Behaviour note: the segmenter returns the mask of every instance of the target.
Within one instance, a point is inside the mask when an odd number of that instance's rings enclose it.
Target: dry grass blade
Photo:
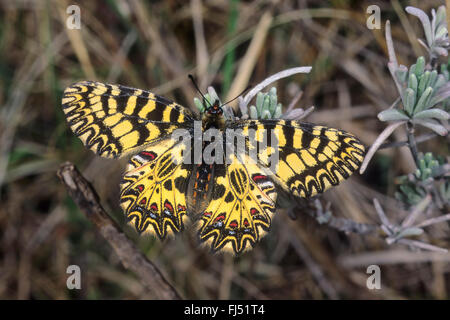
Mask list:
[[[245,55],[241,61],[239,69],[236,76],[230,89],[226,100],[230,100],[237,96],[241,92],[245,89],[248,84],[250,77],[255,66],[259,55],[263,46],[269,29],[273,18],[271,12],[267,10],[262,16],[256,28],[256,31],[249,46]]]

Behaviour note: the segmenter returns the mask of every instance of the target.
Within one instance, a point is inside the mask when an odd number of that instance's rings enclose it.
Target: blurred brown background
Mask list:
[[[291,67],[312,65],[310,75],[296,75],[276,83],[279,101],[286,107],[300,90],[305,91],[297,107],[315,106],[316,110],[306,120],[350,131],[369,146],[385,126],[375,116],[398,97],[386,66],[387,56],[383,24],[389,18],[399,62],[408,65],[426,53],[415,38],[424,34],[418,20],[406,14],[404,9],[408,4],[427,11],[442,5],[444,1],[264,1],[199,1],[141,1],[137,0],[67,1],[4,1],[0,3],[0,299],[119,299],[150,298],[136,275],[123,268],[112,249],[74,204],[54,172],[63,161],[73,161],[95,187],[106,210],[123,226],[124,220],[118,201],[119,182],[126,162],[101,159],[83,147],[67,126],[61,108],[61,94],[65,87],[78,80],[96,80],[150,90],[192,108],[196,93],[186,75],[195,74],[203,91],[212,84],[223,100],[246,87],[249,82],[255,84],[274,73]],[[388,246],[381,237],[341,233],[304,215],[293,221],[281,209],[274,220],[272,230],[255,249],[238,258],[210,254],[198,246],[194,234],[188,230],[176,238],[161,243],[156,239],[139,237],[130,227],[122,227],[143,253],[158,266],[183,297],[194,299],[363,299],[412,298],[447,299],[450,292],[449,254],[416,253],[398,245]],[[379,223],[371,200],[378,197],[390,219],[396,220],[403,212],[392,196],[395,190],[394,177],[412,171],[413,161],[407,149],[379,151],[364,175],[355,174],[350,180],[326,193],[323,201],[330,201],[333,214],[360,222]],[[68,290],[66,268],[72,264],[80,265],[82,275],[82,290]],[[381,290],[368,290],[366,269],[369,264],[381,265]],[[381,29],[370,30],[366,27],[367,7],[374,4],[381,8]],[[80,7],[81,29],[69,30],[66,25],[69,14],[65,11],[71,3]],[[431,140],[422,148],[443,152],[444,140]],[[448,247],[448,228],[435,231],[443,238],[441,245]],[[400,132],[393,140],[404,140]]]

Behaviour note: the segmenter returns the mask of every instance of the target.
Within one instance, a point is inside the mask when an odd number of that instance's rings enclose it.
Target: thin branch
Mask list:
[[[307,66],[305,67],[297,67],[284,70],[272,75],[261,82],[254,87],[248,92],[244,98],[240,97],[239,102],[240,107],[246,107],[253,97],[259,92],[267,86],[276,81],[283,78],[299,73],[309,73],[313,67]]]
[[[425,198],[416,205],[411,212],[404,220],[401,225],[402,228],[407,228],[412,226],[419,216],[419,215],[423,213],[430,203],[432,199],[430,195],[428,194]]]
[[[295,106],[301,98],[303,94],[303,91],[301,90],[299,90],[288,106],[285,112],[285,113],[289,112],[294,109]]]
[[[379,150],[388,148],[392,148],[399,147],[408,146],[408,141],[402,141],[398,142],[390,142],[382,144],[379,148]],[[421,143],[437,137],[436,133],[429,133],[418,137],[414,140],[416,140],[416,144],[420,144]]]
[[[383,131],[377,138],[369,149],[364,159],[360,169],[360,174],[364,173],[368,165],[368,164],[374,155],[375,153],[386,139],[391,135],[393,131],[401,125],[407,122],[405,121],[397,121],[399,122],[394,122],[387,126]]]
[[[335,229],[341,232],[358,234],[363,235],[376,234],[379,230],[377,225],[368,223],[363,223],[352,220],[347,218],[336,217],[331,213],[329,204],[327,204],[324,209],[319,199],[315,199],[314,201],[307,201],[307,208],[306,212],[320,224],[324,224],[331,228]],[[294,220],[296,219],[298,214],[300,214],[300,210],[287,210],[288,215]]]
[[[419,167],[419,158],[418,154],[417,145],[414,135],[414,126],[411,124],[407,123],[407,136],[409,148],[413,157],[414,160],[417,167]]]
[[[408,239],[400,239],[396,242],[421,249],[430,251],[444,253],[448,253],[448,250],[445,248],[443,248],[436,246],[420,241]]]
[[[180,300],[180,296],[175,289],[165,278],[156,266],[150,261],[139,251],[131,240],[127,238],[125,234],[120,231],[119,227],[106,212],[100,204],[98,196],[95,190],[91,185],[81,174],[71,162],[63,163],[57,173],[58,176],[65,185],[70,195],[79,208],[98,229],[101,234],[113,248],[120,259],[125,268],[129,269],[138,275],[146,288],[158,299],[173,300]]]

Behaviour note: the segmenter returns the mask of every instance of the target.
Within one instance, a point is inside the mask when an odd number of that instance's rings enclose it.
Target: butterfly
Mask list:
[[[269,231],[276,208],[277,193],[286,192],[295,197],[306,198],[323,192],[348,177],[360,167],[366,149],[354,135],[344,131],[299,121],[278,119],[254,120],[230,119],[224,116],[224,111],[218,100],[209,103],[204,99],[204,111],[198,114],[168,99],[148,91],[123,86],[83,80],[68,87],[63,92],[62,105],[69,126],[86,147],[103,157],[116,158],[131,156],[120,186],[120,202],[128,222],[140,233],[150,233],[162,239],[181,232],[190,221],[194,220],[199,240],[214,252],[231,252],[238,255],[251,248]],[[197,136],[200,129],[200,134],[214,130],[216,139],[200,141]],[[229,131],[238,132],[235,137],[243,143],[244,148],[232,148],[238,142],[227,140]],[[202,156],[209,148],[216,162],[207,161]],[[211,146],[220,147],[229,151],[223,154]]]

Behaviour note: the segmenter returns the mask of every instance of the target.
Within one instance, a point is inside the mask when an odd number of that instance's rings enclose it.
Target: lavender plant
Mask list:
[[[421,235],[424,231],[420,226],[429,225],[449,220],[450,216],[448,213],[450,201],[450,165],[447,159],[437,156],[430,152],[424,154],[418,150],[417,141],[421,140],[416,136],[418,127],[422,127],[433,132],[427,137],[448,136],[448,128],[450,97],[450,75],[448,62],[438,65],[439,57],[448,56],[449,42],[445,6],[440,6],[437,11],[431,10],[432,19],[430,20],[426,13],[415,7],[406,7],[407,12],[419,18],[423,26],[426,41],[418,39],[419,43],[427,49],[429,56],[428,60],[422,56],[417,58],[417,62],[409,67],[398,64],[396,57],[392,39],[389,20],[386,24],[386,39],[389,55],[388,68],[391,74],[399,95],[390,108],[379,113],[378,119],[389,124],[375,141],[369,150],[361,168],[361,173],[365,171],[370,160],[383,143],[394,131],[403,127],[407,134],[407,140],[404,144],[408,146],[414,159],[416,166],[415,172],[397,178],[398,188],[396,197],[410,213],[402,223],[396,224],[389,221],[377,200],[373,201],[381,222],[381,229],[385,232],[387,244],[402,243],[415,248],[446,252],[448,250],[419,241],[406,238]],[[413,223],[420,217],[433,211],[437,211],[440,215],[413,226]]]

